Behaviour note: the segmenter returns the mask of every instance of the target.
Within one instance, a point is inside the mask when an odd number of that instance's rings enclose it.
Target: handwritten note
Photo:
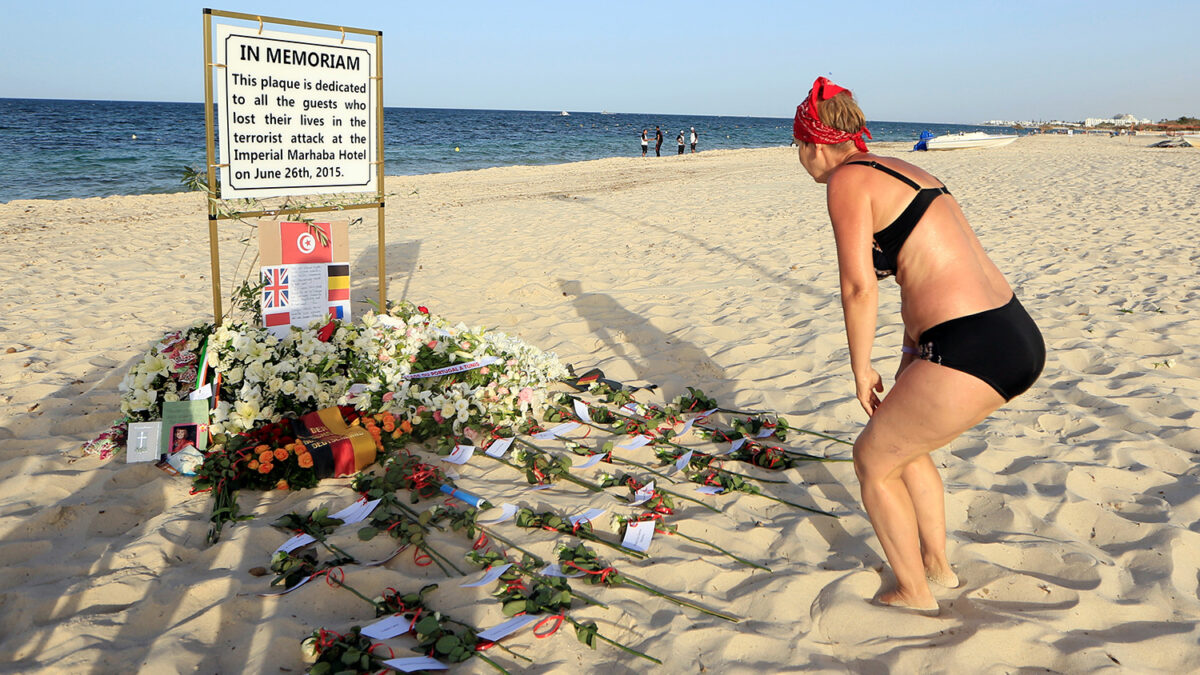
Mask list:
[[[485,455],[496,458],[502,458],[512,444],[514,440],[513,438],[497,438],[488,447],[485,452]]]
[[[342,520],[344,524],[351,524],[363,521],[371,514],[381,501],[381,499],[369,501],[363,498],[338,512],[330,515],[330,517]]]
[[[655,482],[652,481],[635,491],[630,505],[636,506],[646,502],[653,497],[655,489]]]
[[[655,530],[655,525],[654,521],[637,522],[633,521],[626,522],[626,529],[622,544],[625,548],[644,553],[648,550],[650,544]]]
[[[473,455],[476,447],[468,445],[455,445],[454,450],[447,456],[442,458],[443,461],[459,465],[465,464]]]
[[[315,538],[308,534],[298,534],[289,539],[277,548],[275,552],[280,552],[289,553],[302,547],[315,542]]]
[[[379,640],[389,639],[407,633],[411,628],[413,620],[405,617],[401,614],[394,614],[361,628],[361,634],[372,639]]]

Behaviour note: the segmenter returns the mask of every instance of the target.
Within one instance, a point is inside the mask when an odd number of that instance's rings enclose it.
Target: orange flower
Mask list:
[[[247,464],[247,468],[252,471],[258,469],[260,465],[259,461],[256,459],[251,459]]]
[[[288,490],[289,486],[286,479],[281,479],[276,483],[275,489],[282,490]]]
[[[259,474],[265,474],[270,473],[273,469],[273,465],[268,462],[266,463],[261,463],[258,468]]]
[[[389,432],[393,431],[395,428],[394,420],[389,420],[384,422],[383,427],[382,427],[384,431]]]
[[[412,429],[412,424],[407,419],[402,421],[400,425],[400,429],[405,433],[411,433]]]
[[[397,428],[392,434],[392,438],[395,439],[399,439],[403,434],[403,433],[402,429]]]
[[[313,463],[312,456],[308,453],[302,453],[297,455],[298,463],[301,468],[309,468],[313,467]]]
[[[283,446],[286,450],[290,451],[294,451],[295,449],[296,443],[289,443]]]
[[[270,449],[268,445],[264,444],[263,444],[256,446],[255,451],[257,453],[262,453],[262,452]]]
[[[258,457],[260,464],[269,463],[274,459],[274,453],[268,449],[260,453]]]
[[[294,444],[294,451],[298,453],[304,452],[308,451],[306,447],[301,441],[296,441]]]
[[[274,458],[279,461],[284,461],[291,455],[286,448],[277,448],[274,452]]]

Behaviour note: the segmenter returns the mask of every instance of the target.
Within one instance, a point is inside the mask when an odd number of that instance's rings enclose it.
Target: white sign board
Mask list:
[[[376,44],[371,42],[268,31],[217,24],[217,61],[225,66],[217,71],[220,180],[220,199],[377,191],[376,152],[376,89],[375,84]]]

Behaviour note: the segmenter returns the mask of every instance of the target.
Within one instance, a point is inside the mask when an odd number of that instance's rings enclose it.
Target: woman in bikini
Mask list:
[[[988,258],[955,199],[938,179],[906,161],[870,154],[863,137],[870,137],[863,114],[849,92],[821,77],[815,81],[807,99],[798,107],[793,130],[801,163],[816,182],[827,185],[827,204],[836,242],[842,305],[857,398],[871,419],[854,444],[853,457],[864,507],[898,582],[896,588],[878,596],[880,602],[934,614],[939,607],[926,580],[953,588],[959,583],[946,557],[944,486],[929,453],[958,437],[1033,384],[1044,366],[1045,347],[1040,333],[997,267]],[[884,384],[871,362],[878,307],[878,280],[894,275],[901,290],[904,335],[900,363],[892,390],[881,399]]]

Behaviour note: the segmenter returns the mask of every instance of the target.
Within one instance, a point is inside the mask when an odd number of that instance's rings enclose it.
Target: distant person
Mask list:
[[[648,144],[647,129],[643,129],[641,133],[640,143],[641,147],[641,153],[643,157],[646,157],[648,148]]]
[[[691,127],[690,134],[690,147],[691,153],[695,153],[696,151],[697,137],[698,139],[697,133],[694,127]]]
[[[655,142],[655,146],[656,156],[661,156],[661,147],[664,141],[664,135],[660,127],[656,126]]]
[[[677,136],[678,152],[679,156],[680,155],[684,154],[685,146],[685,134],[682,129]]]
[[[794,129],[799,161],[815,182],[826,185],[827,206],[836,246],[840,293],[856,397],[870,419],[854,444],[852,455],[864,507],[898,585],[878,596],[877,601],[935,615],[940,609],[927,581],[953,588],[960,584],[947,559],[944,486],[930,453],[954,440],[1033,384],[1042,372],[1046,354],[1042,335],[997,266],[989,259],[955,198],[937,178],[909,162],[870,153],[865,142],[865,117],[850,92],[819,76],[796,112]],[[879,305],[879,281],[893,274],[901,287],[902,351],[893,386],[885,397],[883,380],[872,363]]]

